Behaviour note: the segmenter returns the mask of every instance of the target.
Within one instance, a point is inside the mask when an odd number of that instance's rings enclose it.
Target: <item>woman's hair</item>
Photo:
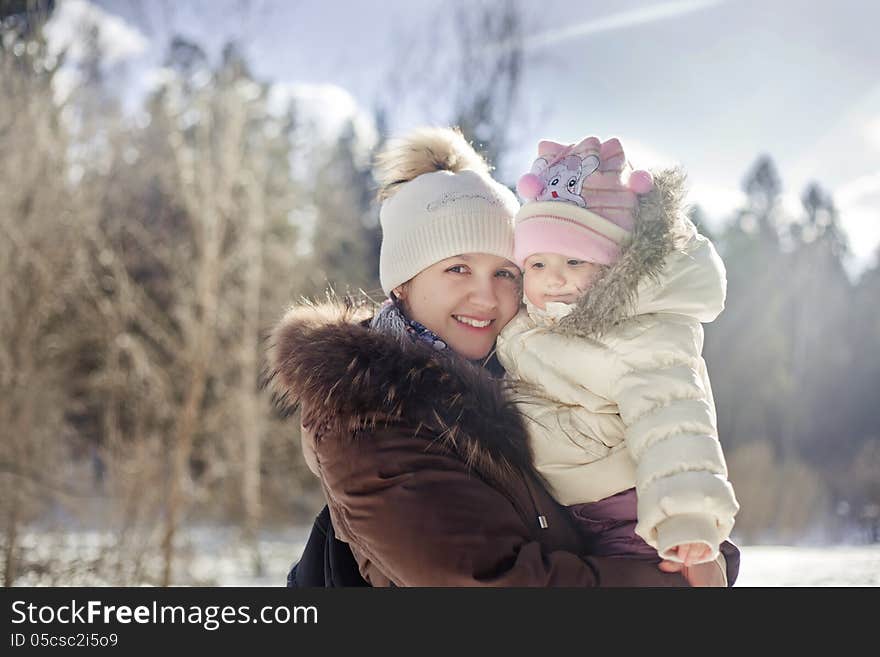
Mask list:
[[[439,171],[448,171],[454,173],[465,170],[471,170],[485,175],[489,174],[490,168],[486,161],[466,140],[458,128],[423,127],[412,131],[404,137],[391,139],[377,157],[375,171],[380,186],[378,196],[380,202],[392,197],[400,186],[423,174]]]

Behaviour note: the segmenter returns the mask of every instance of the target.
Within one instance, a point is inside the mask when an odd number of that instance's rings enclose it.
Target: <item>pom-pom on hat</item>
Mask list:
[[[647,193],[653,188],[653,179],[648,171],[630,171],[620,140],[613,138],[601,143],[597,137],[589,137],[576,144],[566,145],[544,140],[539,143],[538,154],[530,172],[522,176],[516,187],[525,203],[515,218],[515,260],[521,267],[528,256],[536,253],[553,252],[605,265],[612,264],[619,256],[621,243],[628,237],[634,225],[637,195]]]
[[[380,282],[386,295],[426,268],[444,259],[466,253],[486,253],[513,260],[513,218],[519,207],[514,194],[491,178],[487,163],[467,142],[459,131],[451,128],[421,128],[390,142],[377,159],[377,174],[380,184],[382,241],[380,253]]]

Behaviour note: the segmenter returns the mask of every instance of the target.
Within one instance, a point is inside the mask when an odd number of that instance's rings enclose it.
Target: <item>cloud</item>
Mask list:
[[[296,107],[296,120],[308,123],[324,137],[335,137],[352,120],[355,124],[355,129],[375,132],[372,121],[349,92],[340,86],[332,84],[318,84],[296,83],[292,84],[276,83],[271,87],[268,99],[269,111],[276,115],[283,115],[293,103]]]
[[[271,88],[268,100],[270,111],[277,115],[283,115],[287,110],[291,102],[301,105],[311,114],[311,109],[317,109],[320,116],[329,124],[334,125],[345,121],[358,111],[357,103],[352,95],[346,90],[338,85],[330,84],[290,83],[275,83]]]
[[[66,0],[60,3],[43,30],[50,55],[56,57],[65,52],[65,63],[53,79],[53,92],[56,102],[62,103],[79,83],[81,78],[78,67],[89,54],[88,34],[93,31],[97,36],[97,45],[101,53],[101,64],[110,66],[141,56],[148,50],[149,42],[143,34],[134,27],[117,16],[112,15],[85,0]]]
[[[880,149],[880,115],[867,121],[863,131],[869,142],[873,144],[875,148]]]
[[[746,201],[746,195],[738,188],[710,183],[693,183],[689,189],[688,202],[695,205],[699,205],[705,212],[710,223],[714,227],[722,226],[737,209],[743,207]]]
[[[624,147],[627,159],[635,169],[654,169],[667,168],[679,165],[680,163],[677,159],[662,152],[643,142],[623,136],[620,139]]]
[[[56,56],[66,49],[68,60],[81,61],[88,53],[86,36],[92,28],[96,30],[103,61],[110,65],[142,55],[150,44],[141,32],[121,18],[111,14],[85,0],[64,0],[58,7],[45,27],[44,31],[51,53]]]
[[[795,193],[783,192],[780,197],[780,204],[785,218],[789,220],[795,221],[804,216],[805,210],[801,196]]]
[[[833,194],[836,203],[840,206],[854,205],[870,196],[880,195],[880,169],[876,172],[862,176],[836,187]]]
[[[699,205],[706,215],[711,227],[717,228],[727,221],[734,211],[744,205],[746,200],[745,194],[738,188],[705,180],[701,180],[697,172],[688,172],[688,193],[687,202],[692,205]],[[679,160],[644,143],[634,139],[621,137],[628,159],[634,168],[652,170],[669,168],[682,165]]]
[[[796,181],[821,180],[838,187],[842,181],[875,168],[877,159],[877,150],[880,146],[880,85],[876,85],[861,95],[843,111],[839,113],[835,122],[826,129],[818,140],[808,144],[786,169],[786,179]],[[828,180],[833,175],[838,180]]]
[[[849,238],[849,244],[855,261],[852,268],[858,271],[870,265],[880,245],[880,170],[870,174],[864,175],[836,187],[833,193],[833,197],[838,208],[841,224]]]
[[[678,17],[687,14],[711,8],[722,4],[727,0],[685,0],[647,6],[560,28],[555,28],[526,38],[523,44],[524,50],[532,50],[546,47],[564,41],[582,37],[586,35],[626,28]]]
[[[840,225],[847,235],[851,256],[845,264],[852,279],[874,264],[880,242],[880,172],[871,175],[863,176],[837,188],[833,196],[838,209]],[[711,228],[719,228],[727,222],[736,210],[746,203],[746,194],[737,188],[706,182],[691,184],[687,202],[699,205],[705,212]],[[803,205],[798,194],[785,193],[779,198],[784,215],[791,219],[803,216]]]
[[[307,128],[300,133],[309,135],[310,146],[326,146],[336,140],[349,123],[353,124],[357,145],[361,148],[356,156],[368,157],[370,149],[378,142],[378,134],[372,117],[368,115],[347,90],[334,84],[276,83],[271,86],[267,100],[269,111],[276,116],[282,116],[293,106],[295,120]]]
[[[840,218],[847,235],[852,256],[852,260],[848,263],[847,270],[855,276],[874,264],[880,242],[880,194],[872,204],[858,204],[840,208]]]

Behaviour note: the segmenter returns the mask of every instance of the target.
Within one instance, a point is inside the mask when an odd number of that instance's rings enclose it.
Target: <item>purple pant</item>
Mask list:
[[[636,534],[634,530],[637,523],[637,495],[635,489],[632,488],[596,502],[579,504],[567,507],[586,542],[589,555],[632,557],[656,561],[660,560],[657,551]]]

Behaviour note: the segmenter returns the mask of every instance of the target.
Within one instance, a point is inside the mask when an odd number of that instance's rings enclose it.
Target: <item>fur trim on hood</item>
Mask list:
[[[622,247],[620,258],[614,264],[603,268],[588,291],[578,301],[573,311],[559,322],[555,330],[562,334],[588,338],[598,338],[627,318],[646,312],[660,312],[663,308],[651,307],[649,296],[652,288],[657,288],[668,264],[667,259],[697,236],[697,230],[685,213],[685,175],[679,168],[654,173],[654,187],[648,194],[640,197],[632,236]],[[693,312],[702,321],[710,321],[722,310],[726,280],[723,265],[711,245],[708,269],[704,263],[698,263],[684,274],[691,277],[696,273],[708,280],[699,285],[710,289],[711,307]]]
[[[367,438],[372,427],[393,424],[415,436],[426,429],[472,468],[502,481],[516,475],[516,469],[534,473],[526,433],[520,415],[504,393],[503,382],[492,379],[487,371],[458,357],[432,350],[429,346],[371,330],[361,322],[369,316],[369,309],[336,299],[323,304],[301,304],[290,309],[272,332],[263,384],[271,386],[276,405],[289,414],[301,403],[307,408],[310,422],[321,428],[321,434]]]

